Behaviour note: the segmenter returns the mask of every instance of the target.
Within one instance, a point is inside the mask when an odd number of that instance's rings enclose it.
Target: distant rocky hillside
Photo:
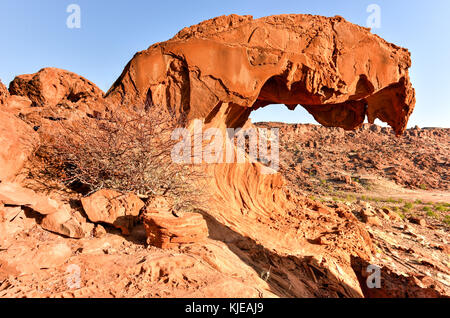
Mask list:
[[[353,131],[346,131],[340,128],[328,128],[316,125],[305,124],[259,123],[258,127],[280,127],[280,144],[281,168],[288,179],[300,185],[307,190],[312,190],[319,184],[323,185],[327,183],[337,186],[344,190],[353,191],[365,186],[364,179],[369,176],[381,177],[409,188],[427,190],[431,189],[448,191],[450,187],[450,128],[415,128],[407,130],[402,136],[396,137],[391,128],[381,127],[376,125],[364,124],[360,129]]]

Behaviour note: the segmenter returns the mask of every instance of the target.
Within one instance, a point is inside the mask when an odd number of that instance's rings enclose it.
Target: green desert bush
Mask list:
[[[424,206],[426,207],[423,207],[422,211],[423,209],[423,211],[429,213],[427,212],[432,212],[432,208],[428,206]]]
[[[442,204],[438,204],[434,206],[435,211],[442,212],[444,212],[448,210],[448,208],[447,208]]]
[[[404,209],[409,210],[413,208],[413,204],[412,202],[408,202],[404,204]]]
[[[405,220],[406,218],[406,216],[402,213],[398,212],[398,215],[402,218],[400,219]]]
[[[450,225],[450,215],[446,215],[444,218],[443,222],[447,224],[448,225]]]

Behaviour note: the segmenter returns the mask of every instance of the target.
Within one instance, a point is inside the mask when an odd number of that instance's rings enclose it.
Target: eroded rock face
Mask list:
[[[15,95],[9,95],[6,99],[2,108],[3,111],[11,113],[17,116],[25,115],[31,112],[36,111],[36,107],[31,107],[32,103],[27,97]]]
[[[0,81],[0,106],[4,105],[9,94],[9,93],[7,89],[4,84]]]
[[[36,132],[27,124],[12,114],[1,111],[0,112],[0,181],[6,181],[14,177],[23,167],[25,163],[33,152],[34,152],[39,144],[39,138]]]
[[[33,106],[46,107],[62,106],[66,108],[76,108],[85,111],[98,108],[99,111],[103,110],[102,99],[103,93],[95,84],[76,74],[71,72],[55,68],[45,68],[34,74],[19,75],[12,81],[9,87],[9,91],[11,95],[17,95],[29,98],[32,102]]]
[[[251,111],[270,104],[285,104],[292,110],[299,104],[303,106],[323,125],[354,129],[362,124],[366,116],[372,122],[377,118],[390,124],[398,135],[404,131],[415,104],[415,93],[409,79],[408,69],[411,65],[410,54],[407,50],[385,41],[365,28],[353,24],[338,16],[331,18],[307,15],[284,15],[267,17],[254,20],[251,16],[232,15],[219,17],[182,30],[171,40],[153,45],[147,50],[137,53],[108,93],[108,98],[133,106],[141,105],[150,100],[155,104],[169,109],[178,114],[187,113],[189,118],[211,118],[222,104],[227,104],[231,107],[222,120],[229,126],[238,127],[246,121]]]

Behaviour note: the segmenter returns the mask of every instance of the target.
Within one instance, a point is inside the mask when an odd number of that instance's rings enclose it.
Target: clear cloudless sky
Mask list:
[[[41,68],[50,66],[69,70],[83,76],[92,81],[106,92],[135,53],[148,48],[151,44],[169,39],[183,28],[217,16],[235,13],[252,15],[256,18],[271,15],[290,13],[304,13],[328,16],[342,15],[348,21],[365,26],[369,14],[366,9],[371,4],[378,4],[381,9],[381,28],[371,30],[389,41],[409,49],[412,54],[411,78],[417,94],[417,104],[409,125],[449,127],[450,113],[450,11],[450,0],[409,1],[405,0],[341,0],[229,0],[225,1],[207,0],[174,0],[168,1],[140,0],[117,1],[95,0],[0,0],[0,79],[7,85],[17,75],[37,72]],[[277,104],[251,114],[254,121],[315,122],[300,106],[293,112]],[[66,11],[69,4],[78,4],[81,9],[81,29],[70,29],[65,25],[69,15]]]

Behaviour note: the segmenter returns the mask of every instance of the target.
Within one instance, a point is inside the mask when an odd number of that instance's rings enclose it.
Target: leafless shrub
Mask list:
[[[58,180],[65,185],[84,187],[84,194],[90,194],[103,188],[112,189],[123,192],[133,192],[145,198],[164,196],[170,198],[173,203],[175,209],[188,209],[198,206],[202,201],[203,194],[198,188],[196,182],[203,177],[199,167],[183,164],[173,163],[171,156],[171,150],[178,141],[170,139],[172,131],[180,125],[180,120],[176,120],[168,114],[153,106],[136,111],[115,111],[104,114],[98,118],[85,117],[77,120],[55,122],[56,129],[52,129],[52,133],[48,133],[43,144],[37,154],[45,163],[40,174],[49,178]]]

